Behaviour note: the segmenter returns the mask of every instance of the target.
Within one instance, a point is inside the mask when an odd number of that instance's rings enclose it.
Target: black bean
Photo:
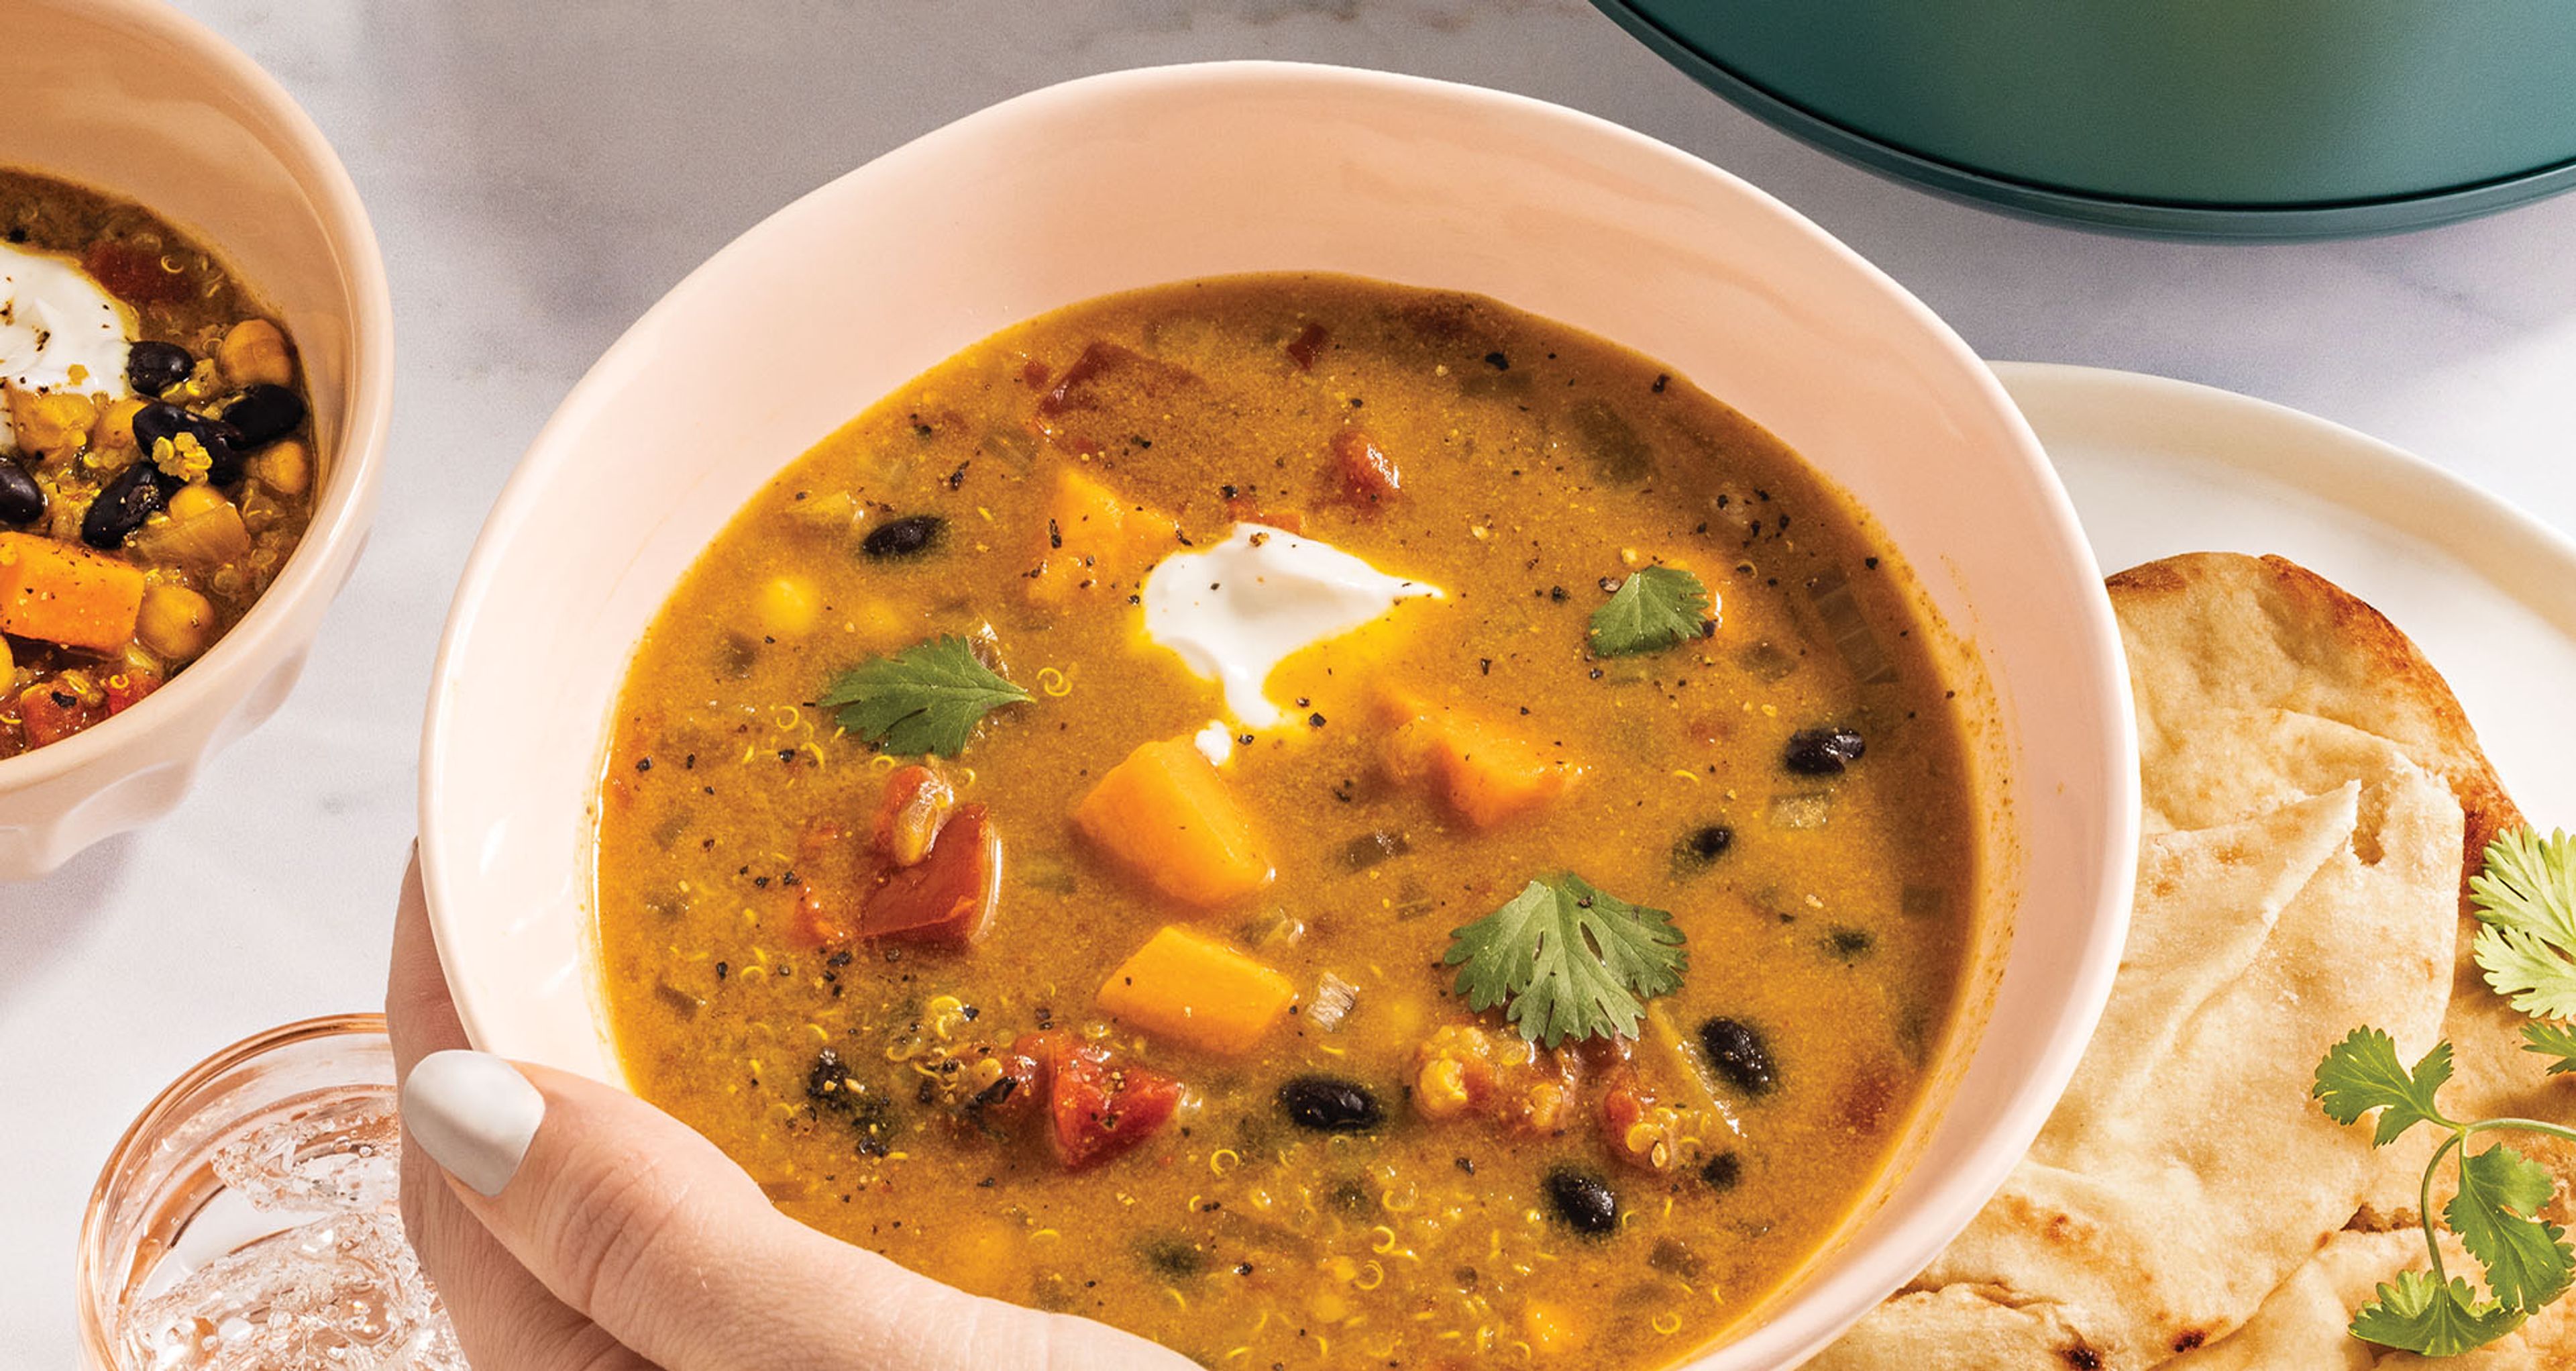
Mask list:
[[[1681,844],[1682,853],[1703,863],[1713,861],[1730,850],[1735,836],[1731,828],[1722,824],[1710,824],[1698,828],[1685,835]]]
[[[1829,930],[1820,943],[1821,951],[1847,964],[1854,963],[1871,955],[1875,948],[1875,935],[1866,929],[1840,927]]]
[[[127,380],[133,389],[143,395],[156,398],[171,388],[189,379],[195,366],[195,359],[184,347],[166,342],[148,340],[135,343],[130,347],[126,367]]]
[[[862,551],[871,558],[884,559],[911,557],[927,551],[940,539],[945,523],[939,516],[925,514],[902,517],[879,526],[867,534],[862,544]]]
[[[1788,770],[1804,775],[1831,775],[1843,772],[1847,764],[1859,760],[1865,752],[1865,742],[1860,735],[1846,728],[1831,727],[1800,730],[1792,736],[1782,758]]]
[[[1359,1084],[1329,1076],[1310,1075],[1293,1078],[1283,1084],[1278,1093],[1279,1104],[1292,1122],[1301,1127],[1320,1132],[1360,1132],[1375,1128],[1383,1121],[1382,1109],[1372,1093]]]
[[[291,388],[264,383],[250,386],[222,410],[222,420],[240,433],[239,446],[246,451],[258,451],[292,434],[306,417],[305,402]]]
[[[1731,1150],[1719,1152],[1709,1158],[1700,1171],[1701,1179],[1713,1189],[1723,1192],[1734,1189],[1741,1181],[1741,1160],[1737,1153]]]
[[[1763,1037],[1757,1030],[1730,1018],[1716,1017],[1703,1022],[1698,1033],[1710,1067],[1748,1096],[1769,1094],[1778,1085],[1774,1063]]]
[[[237,445],[241,436],[228,422],[197,415],[174,404],[155,403],[144,406],[132,419],[137,445],[145,460],[138,465],[149,465],[158,442],[165,439],[174,441],[183,434],[193,436],[210,457],[206,479],[210,485],[227,486],[240,480],[244,464]]]
[[[23,525],[32,523],[43,516],[47,508],[47,498],[44,491],[18,462],[6,456],[0,456],[0,523]]]
[[[1577,1232],[1592,1235],[1606,1234],[1616,1228],[1620,1204],[1616,1193],[1598,1173],[1567,1165],[1552,1171],[1545,1177],[1545,1188],[1558,1216]]]
[[[183,484],[161,472],[149,459],[138,460],[109,481],[86,511],[80,530],[83,541],[96,548],[113,551],[122,547],[127,539],[152,514],[164,508],[170,495]]]

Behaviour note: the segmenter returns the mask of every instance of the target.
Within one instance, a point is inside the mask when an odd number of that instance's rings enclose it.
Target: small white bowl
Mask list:
[[[2074,1067],[2108,992],[2125,931],[2138,822],[2132,721],[2123,660],[2098,570],[2044,454],[1987,369],[1919,301],[1811,224],[1751,186],[1676,150],[1595,118],[1511,95],[1403,77],[1312,66],[1233,63],[1118,73],[1059,85],[986,110],[885,156],[783,210],[710,260],[645,316],[575,389],[527,455],[483,531],[454,604],[433,687],[422,760],[422,851],[438,938],[467,1030],[481,1047],[615,1081],[622,1075],[599,1025],[589,902],[593,806],[615,694],[638,636],[694,557],[773,472],[906,379],[999,327],[1086,297],[1173,279],[1258,270],[1321,269],[1483,293],[1659,357],[1786,439],[1863,502],[1980,659],[1995,702],[1978,738],[2006,801],[1992,808],[1993,927],[1971,979],[1973,1012],[1899,1166],[1830,1250],[1702,1368],[1781,1367],[1810,1353],[1920,1268],[1994,1191],[2043,1123]]]
[[[206,243],[282,316],[306,371],[323,474],[310,530],[272,587],[214,648],[132,709],[81,734],[0,762],[0,881],[40,877],[99,839],[148,823],[175,808],[212,754],[274,714],[300,673],[325,611],[353,568],[373,512],[377,473],[390,419],[392,335],[390,298],[376,239],[346,171],[314,125],[281,86],[216,34],[155,0],[0,0],[0,53],[7,54],[7,116],[0,119],[0,165],[45,173],[136,200]]]

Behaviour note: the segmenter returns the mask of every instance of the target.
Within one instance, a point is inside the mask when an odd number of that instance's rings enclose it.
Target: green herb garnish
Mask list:
[[[1650,565],[1627,577],[1589,620],[1593,652],[1602,658],[1656,652],[1707,634],[1710,593],[1696,575],[1681,569]]]
[[[2452,1074],[2452,1046],[2440,1042],[2409,1071],[2387,1032],[2364,1026],[2330,1050],[2318,1067],[2312,1093],[2330,1118],[2349,1125],[2373,1109],[2381,1111],[2372,1144],[2382,1147],[2420,1124],[2448,1134],[2428,1163],[2419,1189],[2430,1271],[2402,1273],[2356,1313],[2349,1331],[2365,1341],[2435,1357],[2461,1354],[2499,1338],[2567,1291],[2576,1272],[2576,1254],[2559,1227],[2536,1217],[2556,1192],[2552,1173],[2501,1142],[2473,1155],[2468,1143],[2481,1132],[2522,1131],[2576,1141],[2576,1128],[2516,1117],[2455,1122],[2441,1112],[2436,1096]],[[2498,837],[2485,851],[2485,870],[2470,886],[2475,913],[2483,924],[2472,950],[2492,987],[2525,1014],[2564,1015],[2576,1010],[2576,848],[2562,832],[2546,840],[2529,830]],[[2459,1152],[2457,1194],[2439,1213],[2484,1271],[2485,1296],[2464,1278],[2447,1276],[2432,1216],[2432,1185],[2444,1161]],[[2576,1026],[2543,1021],[2523,1026],[2524,1050],[2552,1058],[2547,1074],[2576,1071]]]
[[[2530,829],[2499,836],[2487,847],[2484,872],[2469,883],[2481,927],[2473,945],[2473,955],[2496,993],[2509,997],[2514,1008],[2533,1017],[2576,1018],[2576,845],[2563,830],[2546,839]]]
[[[1630,905],[1569,873],[1553,880],[1534,880],[1506,905],[1474,923],[1455,929],[1443,963],[1462,966],[1454,987],[1476,1011],[1508,1004],[1507,1015],[1526,1039],[1554,1047],[1570,1039],[1636,1037],[1644,999],[1677,990],[1689,957],[1667,911]]]
[[[1030,695],[977,660],[966,638],[950,635],[914,646],[894,656],[871,659],[840,674],[818,700],[820,707],[836,710],[840,726],[889,753],[953,756],[963,750],[982,716],[1002,706],[1032,700]]]

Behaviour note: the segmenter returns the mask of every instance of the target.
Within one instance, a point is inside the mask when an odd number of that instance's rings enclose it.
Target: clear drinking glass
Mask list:
[[[403,1238],[398,1210],[399,1133],[393,1059],[380,1014],[317,1018],[271,1030],[217,1053],[166,1088],[127,1131],[101,1173],[83,1226],[77,1274],[86,1371],[464,1371],[445,1317]]]

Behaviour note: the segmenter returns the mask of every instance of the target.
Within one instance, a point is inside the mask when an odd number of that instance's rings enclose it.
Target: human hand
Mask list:
[[[1026,1367],[1062,1371],[1177,1371],[1192,1364],[1165,1349],[1097,1323],[970,1296],[780,1215],[751,1178],[705,1138],[644,1102],[599,1083],[470,1051],[436,956],[416,860],[402,890],[386,1003],[407,1134],[401,1175],[404,1224],[425,1270],[438,1285],[465,1354],[478,1371],[928,1371]]]

